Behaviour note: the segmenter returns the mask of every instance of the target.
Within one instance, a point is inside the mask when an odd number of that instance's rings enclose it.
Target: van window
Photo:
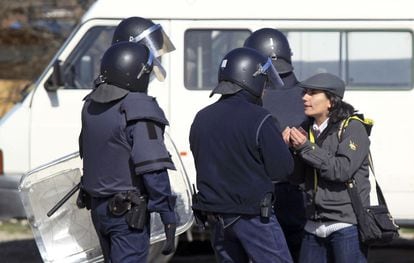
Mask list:
[[[292,56],[292,60],[294,67],[294,71],[298,78],[302,80],[318,73],[328,72],[339,76],[341,72],[341,32],[288,32],[287,34],[293,55]]]
[[[360,89],[364,90],[375,89],[410,89],[412,86],[412,60],[413,56],[412,45],[412,33],[405,31],[328,31],[324,32],[318,31],[298,31],[285,31],[288,37],[293,54],[292,59],[296,74],[299,80],[303,80],[317,73],[328,72],[339,76],[346,81],[347,87],[351,89]]]
[[[93,87],[93,80],[99,75],[100,69],[100,62],[104,53],[110,45],[115,27],[107,26],[99,26],[89,29],[78,44],[74,51],[68,58],[63,66],[64,85],[66,89],[89,89]]]
[[[406,32],[350,32],[348,35],[348,73],[347,80],[350,85],[356,87],[381,87],[386,88],[392,86],[399,88],[406,88],[411,87],[412,57],[412,37],[410,33]]]
[[[217,84],[217,75],[220,62],[223,57],[231,50],[238,47],[242,47],[245,40],[251,33],[249,30],[231,30],[227,29],[223,30],[217,29],[213,30],[195,29],[185,31],[184,44],[184,48],[185,52],[184,57],[184,84],[187,89],[194,90],[212,90]]]

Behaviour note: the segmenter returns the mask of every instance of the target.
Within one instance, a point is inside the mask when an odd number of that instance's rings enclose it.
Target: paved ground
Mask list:
[[[15,263],[41,263],[42,261],[35,242],[30,232],[21,232],[13,234],[7,233],[0,231],[0,262]],[[413,231],[409,233],[403,233],[402,238],[397,240],[387,247],[377,247],[370,250],[369,255],[369,263],[414,263],[414,236]],[[198,241],[190,243],[186,242],[180,243],[175,254],[170,263],[215,263],[213,254],[208,241],[202,242]]]
[[[41,259],[35,243],[33,239],[21,239],[23,240],[6,241],[0,242],[0,262],[17,263],[42,263]],[[369,259],[369,263],[414,263],[414,245],[412,240],[408,242],[404,240],[400,240],[392,246],[385,248],[377,248],[370,250]],[[215,262],[211,249],[208,246],[208,242],[200,242],[190,245],[188,244],[179,248],[176,254],[170,262],[173,263],[211,263]]]

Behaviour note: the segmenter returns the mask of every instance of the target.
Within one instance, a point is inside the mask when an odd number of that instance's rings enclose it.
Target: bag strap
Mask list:
[[[368,156],[369,166],[372,172],[372,174],[374,177],[375,182],[376,186],[376,191],[377,195],[378,203],[379,204],[387,206],[384,196],[377,180],[376,175],[375,177],[374,167],[373,163],[372,156],[371,152],[369,150]]]
[[[314,188],[313,189],[315,194],[316,194],[318,186],[318,175],[316,169],[317,168],[313,168],[314,182],[314,186],[313,186]],[[311,128],[309,126],[309,139],[311,143],[315,143],[315,136]]]
[[[346,184],[348,192],[355,215],[357,219],[358,224],[363,224],[365,221],[364,212],[365,210],[362,204],[361,198],[355,183],[354,180],[352,180],[346,183]]]
[[[364,119],[362,115],[353,115],[342,121],[338,133],[338,137],[339,141],[341,141],[343,133],[351,120],[355,120],[359,121],[365,125],[371,127],[372,127],[373,123],[374,122],[370,119]],[[371,171],[375,181],[378,204],[387,206],[385,199],[379,184],[375,175],[374,166],[371,152],[369,149],[368,156],[369,167]],[[352,189],[352,191],[350,191],[350,196],[351,194],[353,195],[358,193],[356,186],[354,177],[352,177],[350,182],[346,182],[348,189]],[[354,202],[356,198],[351,196],[351,200],[354,205]],[[367,131],[369,133],[371,128],[368,128]],[[359,199],[358,197],[358,201],[361,203],[360,197]],[[362,208],[362,204],[357,204],[361,205]]]

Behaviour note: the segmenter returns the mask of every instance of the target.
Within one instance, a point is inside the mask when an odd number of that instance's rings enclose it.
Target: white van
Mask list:
[[[216,85],[219,61],[231,49],[242,46],[245,39],[251,32],[264,27],[272,27],[285,31],[291,45],[296,76],[301,80],[320,72],[329,72],[340,76],[347,84],[346,100],[375,122],[371,140],[376,172],[392,213],[400,225],[414,224],[414,153],[414,140],[410,139],[414,128],[414,122],[409,118],[414,99],[414,61],[413,56],[414,4],[411,0],[343,1],[304,0],[276,1],[266,0],[251,2],[232,0],[219,1],[215,0],[156,0],[152,1],[130,0],[98,0],[84,16],[80,24],[73,32],[22,101],[0,120],[0,213],[4,216],[25,216],[16,190],[21,175],[34,168],[77,150],[82,100],[92,87],[92,81],[98,74],[100,59],[105,50],[109,47],[114,29],[121,19],[131,16],[142,16],[160,23],[176,47],[175,51],[161,58],[168,75],[165,82],[151,81],[149,93],[157,98],[171,124],[168,131],[177,146],[190,179],[195,183],[195,171],[188,141],[188,134],[193,118],[198,110],[215,101],[217,97],[209,98],[210,90]]]

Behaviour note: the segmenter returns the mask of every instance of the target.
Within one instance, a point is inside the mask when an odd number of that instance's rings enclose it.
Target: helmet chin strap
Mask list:
[[[148,48],[148,51],[149,55],[146,63],[144,64],[145,63],[140,64],[142,65],[142,67],[140,71],[137,76],[137,79],[139,79],[141,78],[143,74],[149,74],[151,71],[153,64],[154,57],[151,51]]]
[[[272,62],[270,58],[268,58],[268,59],[264,65],[260,65],[259,64],[258,69],[254,74],[253,72],[253,77],[256,77],[258,75],[267,75],[267,73],[268,69],[272,66]]]

